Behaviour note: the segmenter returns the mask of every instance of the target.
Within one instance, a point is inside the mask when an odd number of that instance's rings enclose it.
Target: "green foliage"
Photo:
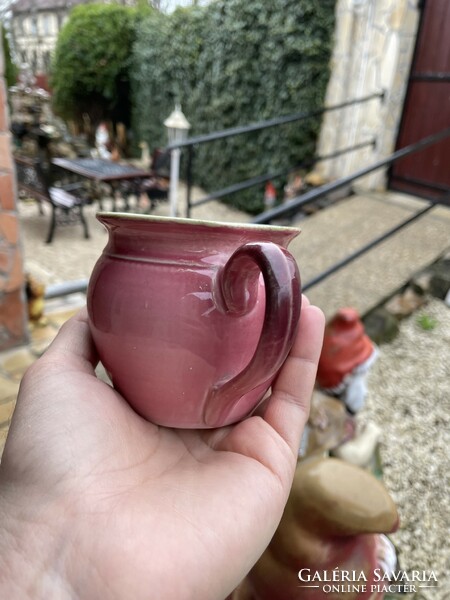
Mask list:
[[[192,125],[191,134],[197,135],[297,112],[310,112],[322,107],[329,74],[329,63],[334,25],[334,0],[233,0],[218,0],[205,7],[180,8],[170,15],[146,8],[131,9],[117,4],[76,6],[59,37],[54,58],[52,82],[55,108],[63,117],[78,120],[87,112],[94,124],[105,118],[129,124],[131,96],[135,143],[145,139],[151,148],[166,145],[166,131],[162,124],[178,100]],[[197,146],[194,164],[194,181],[209,191],[261,174],[290,167],[312,157],[320,122],[317,118]],[[258,212],[262,209],[263,189],[253,189],[230,196],[229,201],[248,212]],[[284,182],[275,181],[281,188]]]
[[[12,62],[10,47],[9,42],[4,28],[0,23],[2,42],[4,61],[4,74],[7,86],[9,87],[14,85],[17,81],[18,69],[16,65]]]
[[[416,320],[417,323],[423,330],[428,331],[434,330],[438,323],[438,322],[435,318],[431,316],[426,314],[421,314],[423,315],[418,316]]]
[[[309,112],[322,108],[328,77],[334,19],[335,0],[220,0],[204,8],[179,9],[169,16],[153,13],[139,23],[134,49],[131,73],[133,102],[133,122],[137,141],[146,140],[151,148],[166,144],[166,133],[162,124],[178,99],[192,126],[192,136],[297,112]],[[320,122],[319,117],[282,126],[197,146],[194,164],[194,181],[211,191],[253,176],[292,166],[312,157]],[[240,208],[256,214],[262,209],[263,189],[253,188],[249,191],[230,196],[229,201]]]
[[[76,6],[71,13],[70,17],[60,33],[55,51],[51,81],[54,94],[54,105],[57,112],[66,118],[79,120],[83,113],[88,113],[94,124],[103,119],[121,120],[126,123],[130,112],[129,101],[129,83],[128,70],[136,23],[139,15],[146,14],[120,5],[89,4]]]
[[[139,141],[144,139],[148,141],[151,148],[167,144],[167,135],[162,123],[173,109],[176,100],[181,100],[185,113],[188,102],[196,85],[197,74],[196,63],[200,55],[202,39],[199,33],[204,17],[203,10],[178,9],[169,17],[161,13],[156,13],[141,22],[138,28],[131,72],[133,101],[135,106],[133,128],[139,135]]]

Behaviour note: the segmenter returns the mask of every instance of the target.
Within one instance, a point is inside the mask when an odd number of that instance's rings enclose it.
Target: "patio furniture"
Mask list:
[[[83,213],[83,207],[87,200],[84,194],[80,193],[80,185],[72,185],[61,187],[53,186],[47,173],[38,159],[16,156],[14,158],[16,169],[17,181],[19,190],[34,198],[38,202],[40,214],[44,214],[42,203],[48,203],[51,208],[51,215],[50,224],[46,240],[47,245],[52,242],[55,230],[58,225],[69,225],[81,223],[83,229],[85,239],[90,238],[87,222]]]
[[[111,189],[113,201],[113,211],[116,211],[116,195],[121,195],[125,203],[125,210],[129,210],[129,195],[140,192],[142,181],[151,178],[151,173],[147,171],[128,165],[106,160],[94,158],[86,158],[70,159],[56,158],[52,160],[52,164],[65,170],[87,179],[95,183],[103,183],[108,185]],[[98,199],[101,211],[103,209],[103,203],[100,195]]]
[[[142,182],[141,188],[140,192],[146,194],[150,202],[150,211],[154,209],[158,200],[167,200],[170,186],[170,152],[156,148],[152,155],[150,173],[150,177]]]

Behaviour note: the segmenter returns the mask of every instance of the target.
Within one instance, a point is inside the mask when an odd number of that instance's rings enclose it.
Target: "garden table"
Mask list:
[[[74,159],[58,158],[52,159],[52,164],[65,170],[98,183],[104,183],[110,186],[112,191],[113,205],[113,210],[116,211],[116,192],[120,190],[121,184],[127,183],[128,192],[139,193],[141,183],[146,179],[151,179],[151,173],[133,166],[97,158],[78,158]],[[129,210],[128,197],[124,195],[125,209]],[[101,196],[99,199],[100,209],[103,210]]]

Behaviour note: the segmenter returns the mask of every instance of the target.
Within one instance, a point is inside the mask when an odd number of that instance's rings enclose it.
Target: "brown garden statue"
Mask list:
[[[396,531],[399,520],[395,505],[382,483],[365,470],[335,458],[321,458],[314,457],[303,461],[298,464],[291,493],[279,526],[268,548],[232,597],[234,600],[381,600],[384,596],[384,589],[388,576],[396,567],[395,551],[390,541],[382,534]]]

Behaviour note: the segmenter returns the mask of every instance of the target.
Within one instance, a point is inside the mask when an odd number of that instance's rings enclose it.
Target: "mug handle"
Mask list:
[[[211,391],[205,410],[205,424],[210,427],[218,427],[225,421],[225,417],[240,400],[242,396],[266,382],[276,374],[285,360],[291,348],[296,333],[301,307],[301,296],[300,277],[296,261],[286,249],[270,242],[244,244],[234,252],[219,274],[218,287],[224,309],[236,317],[246,313],[246,298],[248,283],[252,280],[256,282],[261,271],[265,283],[266,297],[265,315],[261,334],[254,355],[246,367],[237,375],[227,380],[217,383]],[[251,406],[249,411],[255,407]]]

